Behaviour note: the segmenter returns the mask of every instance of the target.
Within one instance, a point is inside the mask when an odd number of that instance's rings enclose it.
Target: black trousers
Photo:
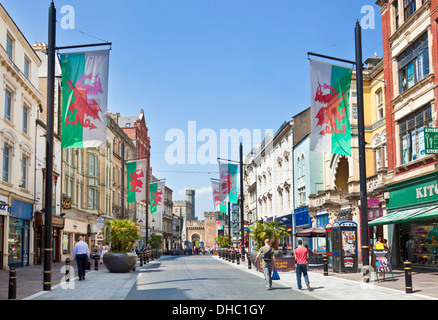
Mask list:
[[[76,257],[78,269],[78,273],[79,279],[81,279],[85,278],[86,269],[86,265],[88,258],[87,254],[80,254],[76,256]]]

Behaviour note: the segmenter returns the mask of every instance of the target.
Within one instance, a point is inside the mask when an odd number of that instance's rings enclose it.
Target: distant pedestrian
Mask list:
[[[78,268],[78,271],[79,281],[84,280],[85,280],[86,266],[87,262],[89,258],[90,252],[88,245],[83,241],[83,237],[79,235],[78,241],[75,245],[73,251],[73,259],[76,259]]]
[[[302,288],[301,283],[301,276],[304,275],[304,279],[308,290],[310,291],[310,283],[308,278],[307,267],[307,260],[309,257],[309,253],[307,248],[303,247],[303,243],[301,239],[299,239],[298,242],[298,248],[296,248],[294,252],[296,264],[296,269],[297,285],[299,290],[303,289]]]
[[[100,255],[100,263],[101,265],[103,261],[103,257],[107,250],[107,244],[108,243],[104,242],[101,248]]]
[[[263,271],[265,277],[266,287],[267,290],[271,290],[272,286],[272,274],[273,266],[275,269],[275,260],[274,251],[273,247],[270,246],[270,239],[266,239],[264,243],[266,244],[259,250],[259,252],[256,257],[255,261],[257,262],[257,260],[260,256],[262,257],[262,261]]]

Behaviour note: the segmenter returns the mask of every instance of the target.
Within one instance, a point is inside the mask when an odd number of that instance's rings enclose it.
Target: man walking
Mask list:
[[[83,241],[83,237],[79,235],[78,241],[75,245],[73,251],[73,259],[76,259],[78,268],[78,271],[79,281],[85,280],[86,266],[90,253],[88,245]]]
[[[271,290],[272,284],[272,273],[273,265],[275,268],[275,261],[274,250],[270,245],[270,241],[271,240],[267,239],[265,241],[265,245],[261,248],[255,259],[256,263],[259,256],[262,256],[262,261],[263,271],[265,278],[266,284],[266,288],[267,290]]]
[[[296,264],[296,269],[297,285],[299,290],[303,289],[302,288],[301,283],[301,277],[302,273],[304,275],[304,279],[308,290],[310,291],[310,283],[308,278],[307,269],[307,260],[309,256],[307,248],[303,247],[303,243],[301,239],[299,239],[298,242],[298,248],[296,248],[294,252]]]

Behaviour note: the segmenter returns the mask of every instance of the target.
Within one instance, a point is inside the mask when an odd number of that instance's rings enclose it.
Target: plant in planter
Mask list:
[[[220,249],[221,248],[228,248],[229,246],[228,236],[218,236],[220,237],[216,237],[215,239]]]
[[[152,250],[154,256],[152,257],[156,258],[159,258],[162,254],[162,244],[163,240],[162,236],[158,235],[151,235],[149,238],[148,242]]]
[[[291,235],[286,231],[286,228],[278,225],[277,221],[271,221],[263,223],[258,220],[255,225],[251,227],[251,231],[250,235],[254,240],[257,244],[256,250],[251,253],[251,259],[254,264],[255,257],[260,249],[264,244],[265,239],[271,239],[271,246],[275,249],[273,250],[278,250],[279,245],[278,240],[283,237]],[[276,257],[282,254],[278,251],[274,253]]]
[[[135,243],[140,237],[139,233],[140,229],[138,225],[132,219],[123,219],[119,220],[113,220],[108,222],[106,226],[110,227],[110,234],[106,240],[111,243],[111,250],[103,255],[103,262],[108,270],[115,273],[123,273],[130,272],[134,267],[137,261],[137,255],[131,251]]]

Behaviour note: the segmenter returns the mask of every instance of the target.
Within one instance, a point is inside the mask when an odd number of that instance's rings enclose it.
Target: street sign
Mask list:
[[[438,154],[438,128],[434,128],[426,127],[424,129],[424,136],[425,154]]]
[[[96,225],[99,230],[102,230],[104,226],[104,217],[103,219],[100,215],[96,220]]]

